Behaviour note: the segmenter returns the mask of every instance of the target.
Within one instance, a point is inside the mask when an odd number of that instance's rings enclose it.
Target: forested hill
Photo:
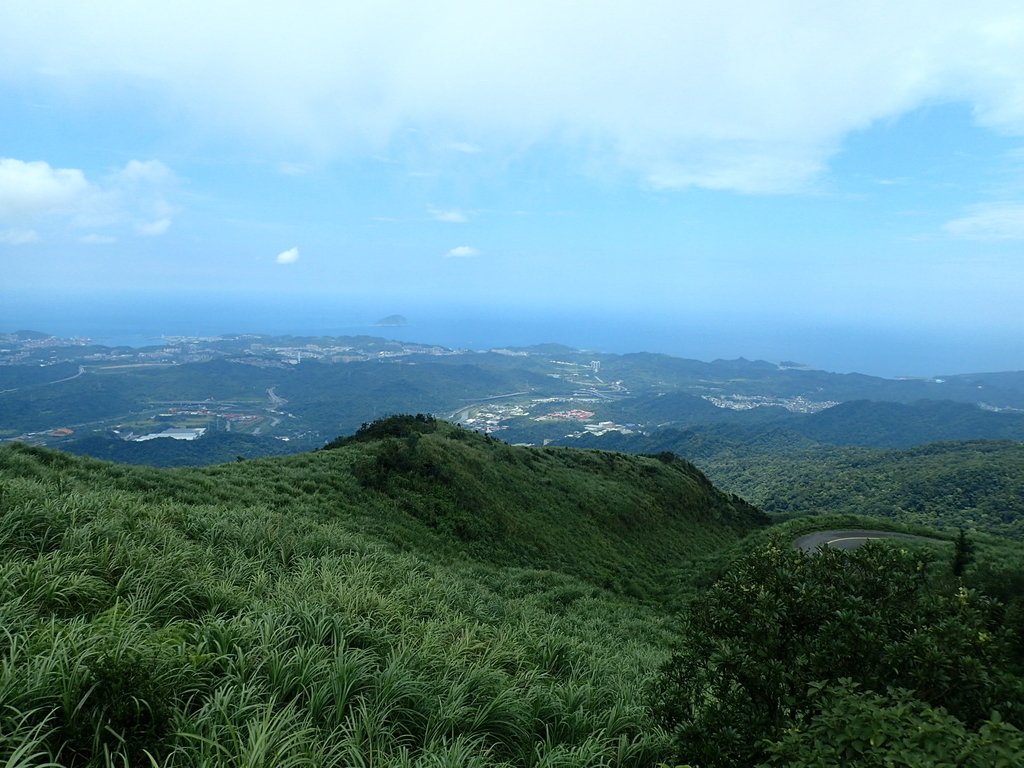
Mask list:
[[[614,355],[554,346],[472,351],[368,337],[304,338],[243,335],[208,338],[178,338],[150,348],[109,348],[60,339],[24,340],[16,334],[0,335],[0,441],[21,441],[127,463],[161,466],[195,466],[316,449],[335,436],[355,430],[361,422],[394,413],[428,412],[515,443],[542,444],[594,434],[652,432],[661,428],[732,427],[780,430],[821,443],[895,449],[938,440],[1024,439],[1024,373],[1000,373],[911,380],[837,374],[746,360],[702,362],[648,354]],[[168,435],[181,429],[203,436],[172,445]]]
[[[1024,539],[1024,443],[1017,441],[980,440],[936,442],[905,449],[877,449],[821,444],[786,430],[725,427],[685,430],[663,429],[646,436],[611,435],[579,441],[589,447],[611,450],[646,452],[672,451],[688,457],[720,487],[748,499],[766,512],[790,515],[858,514],[936,528],[977,530]]]

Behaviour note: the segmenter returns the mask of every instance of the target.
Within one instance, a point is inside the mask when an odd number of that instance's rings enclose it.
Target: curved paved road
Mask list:
[[[826,546],[847,550],[857,548],[872,539],[891,538],[927,542],[942,543],[946,540],[929,537],[886,531],[859,529],[850,530],[831,530],[816,532],[804,535],[793,542],[795,547],[805,552],[813,552],[821,547]]]

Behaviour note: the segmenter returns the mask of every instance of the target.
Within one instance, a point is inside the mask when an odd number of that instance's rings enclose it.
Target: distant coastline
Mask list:
[[[148,346],[161,344],[166,336],[211,336],[242,333],[307,336],[379,336],[458,349],[484,349],[553,343],[608,353],[661,353],[696,360],[733,359],[737,358],[796,361],[811,368],[837,372],[855,372],[885,377],[932,376],[974,372],[1024,369],[1024,337],[977,336],[965,333],[892,329],[883,333],[875,328],[821,325],[813,326],[727,313],[662,316],[627,309],[449,306],[405,301],[401,313],[385,314],[376,303],[276,297],[64,297],[58,301],[0,293],[0,333],[28,328],[67,338],[81,336],[107,346]]]

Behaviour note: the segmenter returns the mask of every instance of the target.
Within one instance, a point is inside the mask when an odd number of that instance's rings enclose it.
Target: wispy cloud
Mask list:
[[[115,243],[118,240],[113,236],[95,233],[90,233],[79,238],[79,242],[90,245],[103,245]]]
[[[466,213],[459,208],[441,209],[432,207],[428,209],[431,216],[436,221],[448,223],[465,223],[469,220]]]
[[[165,191],[178,183],[178,178],[171,169],[159,160],[131,160],[122,168],[112,174],[109,179],[109,196],[113,199],[119,215],[131,219],[136,233],[148,237],[164,235],[170,228],[175,209],[165,198]]]
[[[36,231],[28,229],[9,229],[7,230],[0,230],[0,244],[16,246],[34,243],[39,241],[40,237]]]
[[[943,228],[948,234],[958,238],[987,241],[1024,240],[1024,203],[1016,202],[1002,202],[976,205],[968,209],[965,216],[947,222]]]
[[[275,260],[277,264],[290,264],[296,262],[299,258],[299,250],[297,247],[293,247],[278,254]]]
[[[121,169],[115,172],[113,176],[117,183],[123,185],[157,185],[169,183],[176,181],[176,177],[169,167],[157,160],[149,160],[145,161],[131,160]]]
[[[445,254],[445,258],[471,258],[480,255],[480,251],[476,248],[466,245],[462,245],[453,248]]]
[[[482,152],[482,148],[477,144],[466,142],[451,142],[445,145],[445,148],[452,151],[464,154],[478,154]]]
[[[159,236],[165,234],[169,229],[172,221],[168,218],[162,218],[157,220],[141,222],[136,225],[136,231],[140,234],[146,236]]]

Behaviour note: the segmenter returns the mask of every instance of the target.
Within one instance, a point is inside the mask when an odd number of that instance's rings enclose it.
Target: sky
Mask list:
[[[430,311],[602,315],[620,327],[677,326],[681,336],[711,322],[731,333],[725,354],[802,353],[799,345],[766,344],[764,339],[860,328],[862,339],[927,338],[932,350],[948,350],[946,367],[1024,369],[1024,7],[1010,2],[750,0],[590,2],[308,2],[63,2],[7,0],[0,7],[0,304],[0,326],[20,326],[19,307],[132,296],[134,307],[175,297],[288,301],[293,306],[349,302],[411,316]]]

